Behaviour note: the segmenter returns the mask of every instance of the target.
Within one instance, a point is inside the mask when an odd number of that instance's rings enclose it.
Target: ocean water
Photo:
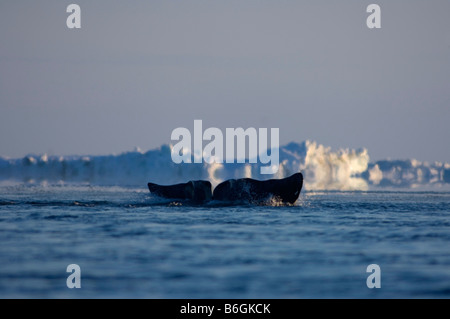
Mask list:
[[[215,203],[200,206],[154,198],[146,188],[27,185],[12,185],[0,187],[0,298],[450,298],[450,192],[372,191],[342,191],[303,192],[295,206],[262,206]],[[69,289],[66,284],[68,264],[78,264],[81,270],[81,288]],[[366,269],[372,263],[380,266],[380,288],[368,288],[366,281],[371,274]]]

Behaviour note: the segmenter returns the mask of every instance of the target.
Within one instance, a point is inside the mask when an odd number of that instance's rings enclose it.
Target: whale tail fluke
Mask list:
[[[249,178],[235,179],[231,179],[223,182],[216,186],[213,192],[211,191],[212,187],[211,182],[202,180],[190,181],[185,183],[170,185],[160,185],[152,183],[148,183],[148,188],[151,193],[161,197],[173,199],[190,200],[197,202],[204,202],[212,200],[225,201],[244,201],[252,203],[259,203],[273,200],[287,204],[294,204],[297,200],[300,194],[303,183],[303,175],[299,172],[286,178],[280,179],[273,179],[261,181]]]

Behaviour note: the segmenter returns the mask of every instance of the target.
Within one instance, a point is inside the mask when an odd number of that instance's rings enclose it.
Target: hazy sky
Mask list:
[[[0,156],[20,157],[30,153],[57,155],[81,154],[86,155],[119,153],[139,147],[148,150],[169,143],[172,130],[178,127],[193,129],[193,119],[202,119],[204,127],[280,128],[280,144],[309,139],[333,148],[367,148],[372,160],[415,158],[421,160],[450,162],[450,1],[282,1],[246,0],[162,1],[17,1],[0,1]],[[81,29],[68,29],[66,8],[71,2],[81,6]],[[372,2],[381,6],[381,29],[368,29],[366,8]]]

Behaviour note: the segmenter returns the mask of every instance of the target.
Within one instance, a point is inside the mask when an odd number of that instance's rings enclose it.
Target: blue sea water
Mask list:
[[[375,191],[343,192],[337,191],[303,192],[295,206],[261,206],[213,203],[201,206],[158,199],[151,196],[145,188],[70,186],[36,186],[14,185],[0,187],[0,298],[450,298],[450,192]],[[81,270],[81,288],[69,289],[66,284],[68,264],[78,264]],[[368,288],[366,281],[370,274],[366,267],[371,264],[379,264],[381,288]]]

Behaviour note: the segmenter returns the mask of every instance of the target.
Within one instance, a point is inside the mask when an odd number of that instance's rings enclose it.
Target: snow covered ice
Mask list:
[[[270,175],[260,174],[260,166],[266,164],[230,163],[187,163],[175,164],[171,159],[171,145],[164,145],[159,148],[144,152],[139,149],[117,155],[80,156],[62,156],[30,155],[16,159],[0,158],[0,182],[53,183],[79,183],[95,185],[145,186],[149,181],[162,184],[182,183],[189,180],[204,179],[209,180],[214,186],[226,179],[248,177],[258,179],[283,178],[299,171],[305,176],[304,186],[305,190],[368,190],[372,188],[396,188],[445,187],[450,185],[450,164],[437,162],[431,163],[414,160],[385,160],[370,162],[368,149],[344,149],[334,150],[312,141],[304,141],[300,143],[292,142],[279,148],[279,168],[276,174]]]

